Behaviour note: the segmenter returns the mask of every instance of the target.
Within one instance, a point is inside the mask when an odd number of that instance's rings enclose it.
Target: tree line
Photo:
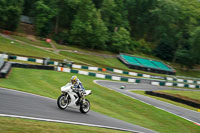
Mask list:
[[[26,15],[32,17],[34,21],[34,25],[36,33],[39,36],[52,38],[61,44],[66,44],[75,45],[86,48],[95,49],[107,50],[115,52],[125,52],[130,53],[139,52],[156,56],[162,59],[173,62],[177,62],[191,69],[196,64],[200,64],[200,2],[196,0],[122,0],[0,0],[0,29],[16,30],[19,23],[19,17],[22,15]]]

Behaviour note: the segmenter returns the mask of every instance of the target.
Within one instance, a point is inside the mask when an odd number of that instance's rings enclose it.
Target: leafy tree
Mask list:
[[[99,9],[101,8],[102,4],[102,2],[105,0],[92,0],[95,5],[96,8]]]
[[[14,31],[17,27],[20,19],[20,16],[22,12],[23,0],[1,0],[0,3],[0,28],[1,28]]]
[[[149,32],[154,34],[151,34],[151,39],[157,42],[158,42],[157,50],[154,52],[159,52],[154,54],[158,55],[157,56],[167,60],[175,62],[176,60],[176,51],[180,49],[189,49],[189,41],[188,43],[189,37],[189,28],[191,27],[187,26],[191,23],[188,20],[187,15],[183,13],[183,9],[180,3],[176,1],[162,0],[164,1],[160,1],[156,4],[157,6],[150,11],[152,20],[150,23],[151,27],[154,27],[154,29],[149,29],[148,33]],[[163,51],[164,49],[165,47],[168,52]],[[170,39],[170,43],[166,44],[167,41],[168,43]],[[161,55],[160,51],[164,52]],[[160,46],[162,45],[167,45],[165,46]]]
[[[163,35],[163,36],[159,43],[155,49],[153,53],[154,53],[154,55],[164,60],[166,60],[171,61],[173,58],[174,53],[174,49],[175,49],[172,44],[173,44],[173,40],[169,38],[165,35]]]
[[[192,55],[194,60],[195,60],[196,63],[200,63],[200,27],[197,27],[192,34],[191,37],[190,42],[191,40],[191,48],[192,46],[191,51]]]
[[[115,9],[118,14],[116,14],[117,19],[117,23],[120,27],[124,27],[125,28],[129,31],[130,30],[128,18],[128,11],[126,7],[126,4],[124,0],[115,0],[116,5],[116,9]]]
[[[151,28],[155,28],[150,25],[150,24],[152,20],[150,17],[151,17],[150,11],[154,8],[157,2],[157,0],[126,0],[125,5],[128,11],[128,18],[131,29],[131,36],[132,36],[137,39],[140,39],[145,37],[149,37],[149,35],[146,35],[146,32]],[[151,32],[150,36],[152,34]]]
[[[153,33],[154,37],[152,38],[160,38],[164,34],[168,36],[174,35],[174,32],[175,34],[178,27],[177,26],[179,15],[181,15],[179,11],[180,11],[180,6],[179,4],[172,1],[166,0],[161,0],[163,1],[159,1],[156,5],[157,5],[154,9],[150,10],[150,15],[151,15],[150,19],[153,19],[150,22],[151,26],[155,28],[154,29],[150,29],[150,32]]]
[[[82,0],[79,4],[77,11],[78,9],[78,11],[73,22],[72,21],[71,35],[70,33],[71,37],[70,36],[71,43],[80,45],[81,46],[90,48],[95,49],[105,49],[106,47],[106,42],[108,37],[107,34],[107,29],[104,24],[101,18],[101,15],[99,11],[97,11],[93,3],[89,0]]]
[[[128,52],[128,51],[133,49],[131,49],[132,47],[132,41],[130,37],[130,34],[125,28],[121,27],[118,31],[114,32],[114,34],[112,36],[112,41],[111,39],[112,45],[112,51],[117,52]]]
[[[39,0],[24,0],[23,11],[23,13],[22,14],[30,17],[34,16],[34,12],[33,14],[35,3]]]
[[[152,54],[152,52],[151,43],[146,42],[144,39],[140,39],[142,40],[138,40],[137,43],[134,44],[136,44],[135,47],[135,48],[137,51],[138,52],[146,54]]]
[[[72,0],[58,0],[58,15],[56,17],[56,21],[58,22],[56,22],[58,25],[59,30],[62,32],[62,30],[64,30],[69,29],[74,18],[75,13],[76,15],[76,10],[77,2]]]
[[[127,11],[125,9],[124,4],[122,0],[116,0],[118,1],[112,0],[104,0],[102,4],[101,10],[102,18],[105,24],[111,33],[115,31],[116,29],[120,27],[124,27],[128,29],[129,29],[128,19],[127,18]]]
[[[179,49],[181,50],[177,50],[176,53],[176,58],[178,59],[176,59],[179,64],[181,64],[182,67],[185,66],[188,68],[193,68],[193,67],[195,63],[195,61],[191,55],[191,51],[184,49]]]
[[[109,30],[109,31],[114,32],[115,28],[116,26],[117,28],[115,13],[115,9],[116,5],[114,1],[115,0],[104,0],[102,4],[101,10],[102,18],[105,24]],[[117,11],[116,13],[118,14]]]
[[[53,27],[52,19],[54,18],[57,12],[56,9],[54,9],[50,8],[47,4],[45,4],[43,0],[40,0],[36,2],[35,7],[35,26],[37,34],[44,37],[45,36],[46,36],[52,31]]]

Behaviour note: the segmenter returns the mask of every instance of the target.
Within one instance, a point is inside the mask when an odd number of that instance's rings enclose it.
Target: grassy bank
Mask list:
[[[145,94],[145,91],[132,91],[132,92],[143,95],[153,98],[157,99],[158,100],[159,100],[173,104],[177,106],[183,107],[191,110],[197,111],[197,108],[192,107],[185,104],[184,104],[177,102],[167,99],[155,96]],[[200,92],[192,91],[171,91],[165,90],[167,91],[163,91],[165,92],[173,94],[177,94],[193,98],[194,100],[194,98],[199,99]],[[161,92],[163,92],[162,90]]]
[[[88,97],[92,105],[91,109],[109,116],[129,122],[135,124],[157,131],[163,133],[170,133],[174,132],[179,133],[195,133],[200,132],[200,127],[190,122],[172,114],[166,112],[158,109],[154,107],[143,103],[137,100],[128,97],[109,89],[99,86],[92,81],[97,78],[81,75],[77,75],[83,83],[85,88],[93,90],[93,95],[89,96]],[[41,70],[25,69],[16,68],[11,70],[12,71],[8,78],[9,79],[0,79],[0,86],[14,89],[32,93],[53,98],[57,98],[60,94],[60,87],[69,82],[70,77],[74,74],[69,73],[65,73],[52,71]]]
[[[10,53],[20,55],[29,56],[44,57],[48,57],[56,59],[65,59],[65,57],[57,54],[55,54],[51,52],[46,51],[32,46],[19,43],[20,42],[13,41],[9,39],[3,38],[5,37],[0,36],[0,52]],[[12,42],[14,43],[11,43]]]
[[[38,121],[34,120],[22,119],[16,118],[0,117],[0,132],[3,133],[37,133],[35,132],[40,133],[109,133],[126,133],[122,131],[108,129],[102,128],[92,127],[75,125],[58,123],[48,122]]]
[[[199,98],[200,94],[200,91],[184,91],[170,90],[164,90],[160,91],[157,92],[163,92],[171,94],[178,94],[179,95],[188,97],[193,99],[200,100],[200,96]]]
[[[192,77],[196,78],[200,78],[200,71],[194,70],[182,70],[180,67],[174,66],[175,70],[176,68],[177,74],[177,75],[181,76]]]
[[[53,43],[57,49],[67,50],[71,50],[78,51],[86,53],[92,53],[96,54],[96,53],[100,54],[109,55],[117,55],[117,54],[107,51],[102,50],[88,49],[83,49],[82,47],[67,45],[63,45],[57,44],[54,40]]]
[[[45,57],[49,57],[53,59],[57,59],[61,60],[65,59],[72,60],[76,63],[80,63],[84,64],[82,62],[75,59],[72,59],[69,57],[54,53],[53,51],[49,51],[42,49],[26,44],[21,43],[16,41],[14,41],[11,39],[5,38],[1,36],[0,37],[0,52],[3,53],[7,53],[16,55],[29,56],[38,57],[42,58]]]
[[[60,45],[54,42],[53,42],[57,49],[70,50],[79,51],[87,53],[93,53],[92,55],[80,54],[81,53],[64,52],[60,52],[60,54],[56,54],[52,51],[48,51],[41,49],[28,45],[29,44],[37,46],[47,47],[51,47],[50,44],[49,44],[44,41],[38,40],[36,39],[33,41],[25,37],[13,36],[12,37],[23,42],[27,44],[27,45],[17,42],[11,43],[12,40],[5,38],[0,36],[0,48],[1,46],[0,52],[5,52],[15,54],[28,56],[45,57],[49,57],[55,59],[66,59],[74,61],[76,63],[90,65],[101,67],[108,67],[120,69],[128,71],[132,71],[145,74],[149,74],[157,76],[166,76],[166,75],[154,73],[151,73],[134,69],[130,69],[116,58],[114,57],[107,58],[100,56],[94,55],[96,54],[113,55],[117,55],[115,54],[107,51],[103,51],[84,49],[76,47]],[[172,65],[175,69],[176,67],[177,75],[183,76],[196,77],[200,77],[200,71],[184,70],[182,70],[178,64],[169,64]],[[153,59],[157,59],[158,58],[152,56],[139,54],[140,56],[149,58]]]
[[[94,55],[86,55],[77,53],[65,52],[61,52],[59,53],[65,56],[68,56],[75,59],[80,60],[84,62],[86,62],[95,66],[104,67],[108,67],[115,68],[124,69],[128,70],[128,67],[122,63],[116,58],[115,57],[107,58]]]
[[[11,37],[15,39],[23,42],[29,44],[37,46],[45,47],[50,48],[52,48],[50,44],[43,40],[39,40],[33,37],[34,38],[29,37],[31,38],[25,37],[24,37],[12,35]]]

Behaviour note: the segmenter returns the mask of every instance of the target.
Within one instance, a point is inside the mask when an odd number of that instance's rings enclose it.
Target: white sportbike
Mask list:
[[[79,98],[78,91],[80,91],[75,88],[72,87],[74,86],[70,83],[65,84],[67,85],[61,87],[61,90],[62,94],[58,97],[57,102],[58,107],[63,110],[64,109],[66,109],[68,107],[80,107],[80,112],[83,113],[88,113],[90,109],[90,103],[86,98],[85,100],[85,96],[89,95],[91,94],[91,90],[85,90],[85,92],[81,95],[83,95],[82,98]]]

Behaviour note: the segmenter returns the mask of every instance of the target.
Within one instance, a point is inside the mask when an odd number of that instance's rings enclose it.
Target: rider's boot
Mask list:
[[[83,91],[78,91],[80,92],[77,92],[79,98],[76,103],[77,106],[80,105],[80,104],[84,98],[82,97],[84,96],[82,92]]]

